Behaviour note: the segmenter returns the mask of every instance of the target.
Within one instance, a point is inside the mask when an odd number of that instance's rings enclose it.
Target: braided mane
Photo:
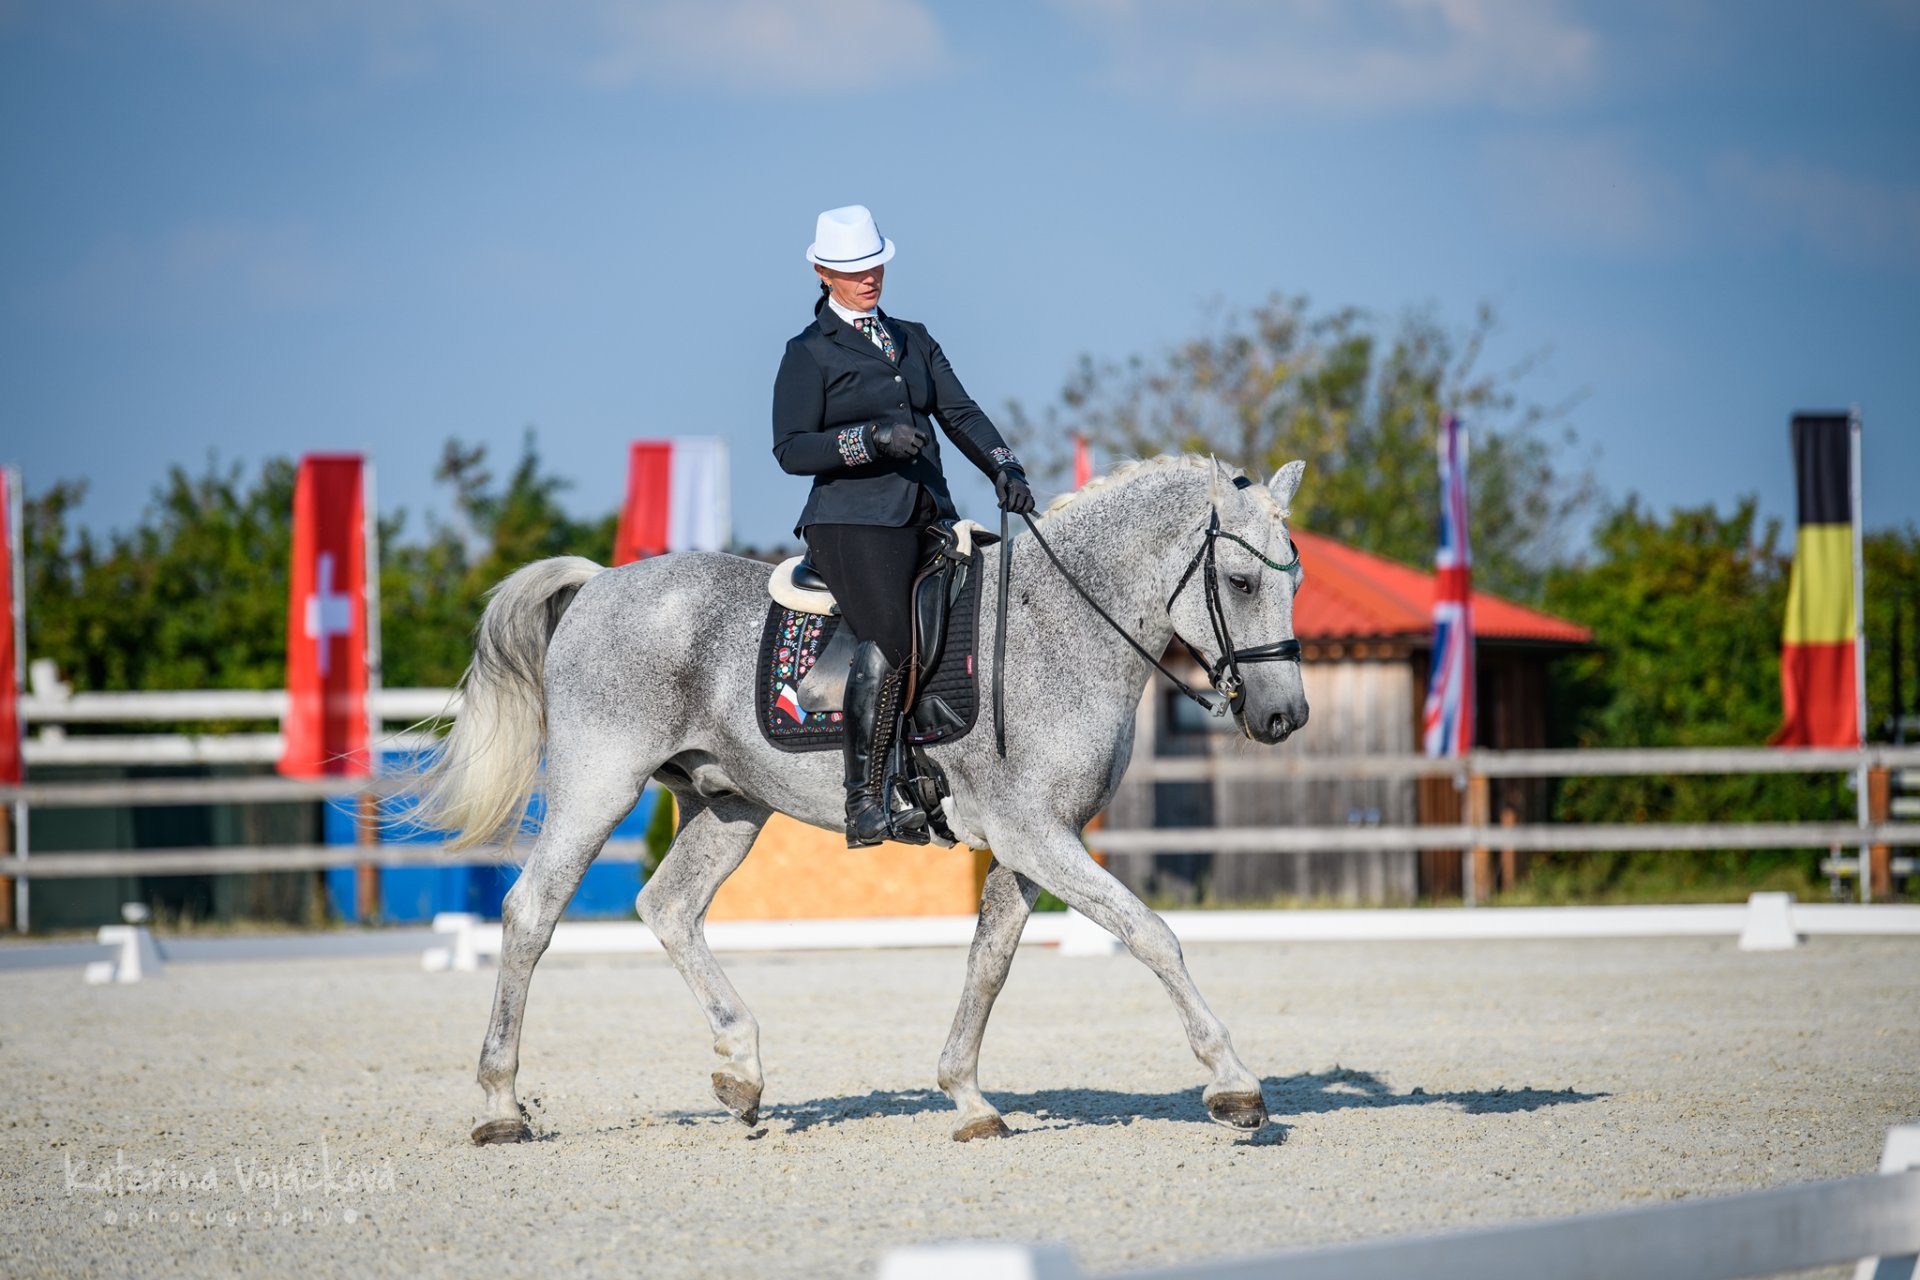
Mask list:
[[[1041,514],[1045,516],[1060,511],[1085,497],[1119,485],[1136,477],[1163,471],[1190,470],[1205,472],[1211,465],[1212,459],[1194,454],[1160,454],[1146,459],[1130,458],[1121,460],[1106,472],[1091,479],[1081,488],[1062,493],[1049,502]],[[1268,505],[1274,515],[1283,515],[1266,486],[1257,482],[1248,491],[1256,492]]]

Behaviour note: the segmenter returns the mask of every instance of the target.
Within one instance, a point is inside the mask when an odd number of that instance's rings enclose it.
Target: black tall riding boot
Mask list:
[[[890,831],[882,790],[893,717],[897,712],[897,697],[883,698],[888,686],[897,687],[896,672],[875,642],[867,641],[857,645],[844,695],[845,730],[844,749],[846,804],[846,840],[849,848],[867,847],[885,841]]]

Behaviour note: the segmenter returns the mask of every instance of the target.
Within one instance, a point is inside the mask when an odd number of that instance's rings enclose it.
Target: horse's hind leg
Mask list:
[[[1258,1080],[1238,1058],[1226,1028],[1201,997],[1187,970],[1178,940],[1164,921],[1088,855],[1079,838],[1070,831],[1060,830],[1039,839],[1011,842],[1004,853],[996,846],[995,855],[1119,938],[1131,952],[1159,977],[1177,1009],[1196,1057],[1214,1074],[1202,1095],[1211,1119],[1231,1127],[1249,1129],[1263,1126],[1268,1116]]]
[[[502,908],[502,948],[494,1004],[481,1055],[478,1079],[485,1093],[485,1115],[470,1135],[475,1144],[529,1141],[532,1135],[519,1109],[515,1088],[520,1037],[532,971],[550,942],[554,928],[585,873],[614,828],[632,807],[639,789],[613,788],[587,792],[562,790],[549,785],[550,808],[526,866],[506,896]]]
[[[715,1096],[730,1113],[748,1125],[756,1124],[764,1081],[759,1059],[759,1026],[709,949],[703,931],[706,913],[720,886],[745,858],[771,811],[737,795],[701,799],[686,794],[680,828],[667,854],[642,890],[637,905],[643,921],[652,929],[705,1012],[713,1032],[715,1051],[725,1062],[710,1078]]]
[[[1006,1136],[1009,1132],[996,1109],[982,1096],[977,1083],[978,1058],[989,1015],[1008,973],[1025,924],[1039,893],[1039,886],[996,861],[989,868],[983,888],[979,918],[969,952],[965,985],[951,1030],[939,1063],[938,1084],[960,1109],[962,1121],[952,1136],[957,1141]]]

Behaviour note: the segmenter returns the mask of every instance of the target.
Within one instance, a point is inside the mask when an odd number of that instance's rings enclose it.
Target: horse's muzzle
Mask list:
[[[1309,713],[1306,704],[1301,704],[1296,713],[1282,712],[1274,712],[1268,719],[1265,732],[1256,735],[1260,741],[1269,744],[1276,744],[1284,741],[1294,732],[1303,727],[1307,722]]]

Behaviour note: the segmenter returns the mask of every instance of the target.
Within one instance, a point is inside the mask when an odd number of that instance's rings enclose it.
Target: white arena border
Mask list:
[[[1878,1174],[1651,1207],[1521,1222],[1447,1234],[1384,1240],[1106,1274],[1112,1280],[1528,1280],[1735,1280],[1853,1262],[1855,1280],[1910,1280],[1920,1248],[1920,1124],[1890,1130]],[[877,1280],[1088,1280],[1065,1246],[968,1242],[894,1249],[881,1260]]]
[[[1331,909],[1260,911],[1172,911],[1161,915],[1182,942],[1279,942],[1532,940],[1661,937],[1733,937],[1744,950],[1786,950],[1798,945],[1805,935],[1920,935],[1920,905],[1798,904],[1785,893],[1755,893],[1746,904],[1594,907]],[[704,933],[714,952],[746,952],[966,947],[977,924],[973,915],[860,919],[708,922]],[[434,929],[449,936],[449,946],[426,951],[422,964],[429,970],[469,970],[500,953],[502,927],[465,913],[445,913],[435,918]],[[643,923],[561,923],[555,930],[547,954],[631,954],[661,951],[659,941]],[[1064,955],[1116,954],[1120,943],[1076,911],[1032,914],[1021,937],[1024,944],[1056,945]]]

